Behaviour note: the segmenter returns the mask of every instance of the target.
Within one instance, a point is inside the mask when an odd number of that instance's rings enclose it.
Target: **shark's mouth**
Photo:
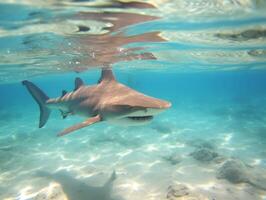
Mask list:
[[[130,117],[126,117],[128,118],[135,121],[148,121],[153,119],[153,116],[128,116]]]

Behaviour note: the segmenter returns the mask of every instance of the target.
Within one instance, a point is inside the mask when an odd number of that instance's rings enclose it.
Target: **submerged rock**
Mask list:
[[[218,153],[217,153],[213,150],[215,149],[214,142],[212,142],[200,139],[195,139],[197,140],[191,140],[186,143],[191,146],[196,147],[195,151],[190,154],[193,158],[199,161],[203,162],[207,162],[211,161],[216,158],[218,157]]]
[[[179,155],[177,154],[169,154],[171,155],[162,156],[162,158],[166,161],[171,163],[169,164],[175,165],[181,162],[181,159]]]
[[[216,176],[219,179],[225,179],[233,183],[238,183],[249,182],[249,179],[248,170],[244,163],[242,161],[233,159],[231,159],[224,162],[224,163],[218,170]]]
[[[220,164],[223,163],[226,159],[227,158],[221,155],[218,155],[217,157],[213,159],[213,162],[218,163],[216,164]]]
[[[258,189],[262,190],[266,190],[266,178],[265,171],[260,169],[261,168],[250,168],[241,161],[236,159],[231,159],[224,162],[224,163],[218,170],[216,176],[219,179],[225,179],[232,183],[247,183]]]
[[[183,184],[174,184],[170,186],[169,185],[167,192],[166,199],[171,200],[208,200],[210,199],[202,194],[191,191],[190,190],[188,187]]]
[[[212,142],[200,139],[195,139],[197,140],[191,140],[187,142],[188,145],[198,148],[204,148],[211,149],[215,149],[214,143]]]
[[[213,160],[214,159],[218,157],[218,153],[217,153],[214,151],[208,148],[197,148],[195,151],[190,154],[193,158],[199,161],[204,162],[208,162]]]
[[[189,190],[185,185],[181,184],[174,184],[176,185],[172,185],[168,187],[167,195],[166,198],[170,200],[174,200],[180,197],[182,197],[188,195],[189,195]]]

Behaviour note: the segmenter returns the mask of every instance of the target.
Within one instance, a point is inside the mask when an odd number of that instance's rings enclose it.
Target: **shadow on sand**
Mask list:
[[[68,200],[124,200],[120,197],[115,196],[117,197],[112,196],[112,191],[113,183],[116,178],[116,175],[115,170],[112,174],[111,177],[107,180],[103,186],[95,187],[97,186],[92,186],[88,185],[80,180],[74,178],[64,171],[60,171],[52,174],[52,173],[47,172],[43,171],[39,171],[36,175],[40,177],[44,177],[49,179],[55,181],[60,184],[65,194],[68,198]]]

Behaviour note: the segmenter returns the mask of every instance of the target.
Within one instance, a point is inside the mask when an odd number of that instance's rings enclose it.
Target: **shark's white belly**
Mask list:
[[[109,123],[121,126],[139,126],[147,124],[151,122],[151,120],[133,120],[129,118],[121,118],[119,119],[113,119],[106,121]]]
[[[115,117],[115,116],[108,118],[107,119],[108,122],[114,124],[124,126],[136,126],[143,125],[147,124],[152,121],[154,115],[156,115],[161,112],[163,111],[159,109],[145,108],[147,109],[143,110],[136,111],[126,115],[120,116],[119,115]]]

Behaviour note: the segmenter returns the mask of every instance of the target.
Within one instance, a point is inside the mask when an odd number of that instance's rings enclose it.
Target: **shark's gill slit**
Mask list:
[[[154,119],[153,118],[153,116],[151,115],[149,116],[132,116],[126,117],[132,120],[137,120],[146,121]]]

